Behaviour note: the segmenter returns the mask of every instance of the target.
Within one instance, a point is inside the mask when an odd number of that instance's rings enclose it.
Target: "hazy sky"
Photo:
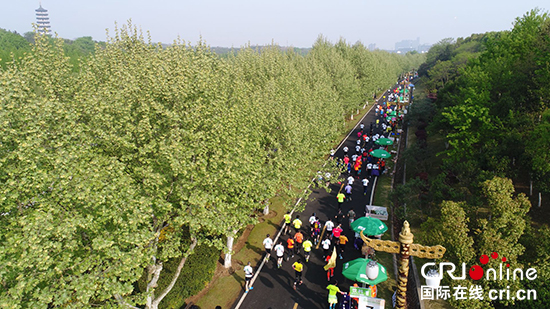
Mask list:
[[[434,0],[335,0],[331,1],[323,0],[271,0],[194,0],[133,0],[43,0],[42,5],[49,13],[52,28],[60,37],[72,39],[84,36],[92,36],[94,40],[105,41],[107,28],[112,32],[115,21],[120,25],[131,19],[134,24],[151,33],[152,40],[169,44],[179,36],[183,39],[195,43],[201,35],[210,46],[239,47],[249,42],[253,45],[275,43],[309,48],[321,33],[335,43],[341,36],[351,43],[359,41],[365,44],[376,43],[379,49],[393,49],[396,41],[420,38],[420,44],[432,44],[446,37],[466,37],[473,33],[483,33],[489,31],[509,30],[516,18],[537,7],[547,11],[550,7],[550,0],[468,0],[456,1]],[[36,21],[34,11],[39,5],[39,1],[29,0],[1,0],[0,27],[22,33],[32,30],[32,23]]]

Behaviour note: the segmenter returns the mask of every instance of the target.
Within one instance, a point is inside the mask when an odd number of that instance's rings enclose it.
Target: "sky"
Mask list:
[[[323,0],[232,0],[87,0],[44,0],[40,2],[49,13],[52,30],[60,37],[70,39],[91,35],[95,41],[106,41],[108,28],[112,36],[116,21],[120,27],[131,19],[133,24],[141,28],[144,32],[149,31],[153,42],[170,43],[179,38],[195,44],[201,37],[209,46],[239,47],[247,44],[260,45],[275,43],[283,46],[310,47],[320,34],[335,43],[341,38],[352,44],[359,41],[366,45],[375,43],[377,48],[392,50],[399,41],[420,39],[420,44],[433,44],[445,38],[467,37],[472,34],[511,29],[516,18],[537,7],[545,11],[550,10],[550,0],[464,0],[460,1],[430,0],[335,0],[331,1]],[[0,13],[0,28],[23,33],[32,30],[32,25],[36,20],[34,10],[39,7],[39,1],[29,0],[1,0],[3,4]]]

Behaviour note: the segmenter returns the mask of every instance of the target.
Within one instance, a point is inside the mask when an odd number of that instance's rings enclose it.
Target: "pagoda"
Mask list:
[[[41,5],[41,3],[40,2],[40,7],[34,11],[36,11],[36,16],[38,29],[38,33],[42,34],[51,35],[51,28],[48,15],[48,10],[44,9]]]

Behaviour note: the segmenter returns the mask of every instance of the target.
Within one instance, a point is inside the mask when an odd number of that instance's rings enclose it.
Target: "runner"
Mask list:
[[[288,212],[288,213],[284,215],[285,225],[284,235],[287,235],[290,230],[291,218],[292,218],[290,212]]]
[[[348,239],[344,234],[341,234],[339,238],[339,248],[340,250],[339,255],[340,259],[343,259],[343,254],[345,250],[345,246],[349,240]]]
[[[302,221],[299,219],[299,215],[297,215],[295,220],[292,223],[294,227],[296,232],[298,232],[300,229],[302,225]]]
[[[264,239],[263,243],[266,253],[265,261],[268,262],[270,258],[272,246],[273,246],[273,241],[270,237],[270,234],[267,234],[266,238]]]
[[[344,292],[340,291],[340,289],[336,286],[338,285],[338,281],[335,281],[334,283],[327,286],[326,288],[329,292],[328,297],[329,309],[336,309],[336,306],[338,302],[337,293],[344,294]]]
[[[330,240],[328,235],[324,237],[326,238],[321,242],[322,247],[324,251],[323,259],[324,259],[328,256],[330,257],[329,251],[330,249],[331,244],[331,240]]]
[[[296,254],[299,254],[300,250],[303,240],[304,237],[303,234],[299,231],[298,230],[294,236],[295,244],[295,250],[294,250]]]
[[[336,198],[337,198],[338,204],[338,209],[342,209],[341,208],[344,202],[346,197],[344,193],[340,192],[339,192]]]
[[[363,178],[362,182],[364,191],[364,195],[366,195],[368,191],[368,187],[369,181],[366,176],[365,178]]]
[[[335,217],[336,225],[339,225],[341,228],[341,224],[343,223],[345,216],[342,211],[341,209],[339,210],[338,211],[338,212]]]
[[[276,253],[277,257],[277,266],[279,269],[282,265],[284,254],[285,249],[282,243],[282,241],[279,241],[279,242],[275,247],[274,249]]]
[[[314,227],[312,233],[312,237],[316,246],[319,241],[319,239],[321,231],[321,223],[318,217],[316,217],[316,222],[315,220]]]
[[[249,262],[248,261],[247,266],[244,267],[243,270],[245,274],[245,293],[248,293],[248,291],[254,289],[252,288],[254,287],[250,286],[250,282],[254,274],[253,270],[251,266],[251,262]]]
[[[350,160],[349,156],[345,155],[347,156],[344,156],[343,161],[344,165],[345,165],[347,166]]]
[[[313,213],[312,214],[308,221],[310,225],[310,232],[314,231],[313,230],[314,224],[316,219],[316,215],[317,214]]]
[[[348,183],[344,188],[346,195],[347,201],[351,201],[352,199],[352,186]]]
[[[352,207],[350,210],[349,210],[347,215],[349,220],[349,225],[351,229],[351,223],[353,223],[355,219],[356,215],[356,214],[353,209]]]
[[[344,156],[346,156],[348,153],[349,149],[346,145],[343,149]]]
[[[287,241],[287,248],[288,252],[287,257],[287,261],[291,258],[295,257],[294,256],[294,244],[295,242],[293,238],[291,237],[289,237]]]
[[[330,218],[329,220],[325,222],[326,232],[327,230],[327,237],[328,235],[331,239],[332,237],[332,231],[335,225],[334,224],[331,220]]]
[[[329,283],[331,279],[334,275],[334,267],[327,269],[327,281],[329,281]],[[326,259],[325,257],[325,262],[328,264],[331,258],[331,255],[327,255]]]
[[[301,262],[301,259],[298,259],[292,266],[292,267],[295,271],[295,277],[294,288],[295,290],[297,285],[301,285],[303,283],[302,279],[303,265]]]
[[[342,230],[341,225],[338,225],[337,227],[333,229],[333,236],[335,239],[335,245],[338,245],[339,241],[339,239],[343,231],[343,228]]]
[[[304,250],[305,262],[308,262],[310,257],[311,249],[313,245],[311,241],[308,239],[306,239],[303,243],[302,245]]]

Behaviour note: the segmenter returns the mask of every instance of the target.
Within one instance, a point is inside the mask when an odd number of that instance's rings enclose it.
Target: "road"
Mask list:
[[[264,264],[253,283],[254,289],[239,299],[235,305],[234,309],[292,309],[301,308],[308,309],[328,307],[326,287],[328,283],[326,273],[323,268],[326,263],[322,260],[323,254],[322,248],[317,249],[313,247],[309,263],[304,263],[303,282],[295,291],[293,287],[294,279],[294,271],[291,266],[299,257],[304,261],[303,252],[288,261],[284,260],[282,268],[278,269],[274,251],[269,262]],[[316,189],[313,183],[313,189],[303,212],[293,214],[293,220],[298,214],[304,223],[303,232],[309,226],[308,219],[314,212],[324,222],[336,215],[338,209],[336,195],[340,188],[340,184],[331,184],[331,194],[322,189]],[[339,288],[345,291],[349,291],[349,285],[353,283],[342,276],[342,265],[346,262],[362,256],[360,251],[355,250],[353,244],[354,232],[349,229],[347,218],[342,223],[344,233],[350,241],[347,245],[342,259],[338,259],[334,278],[339,281]],[[359,217],[365,213],[365,206],[369,204],[370,195],[373,189],[374,179],[370,181],[367,195],[363,195],[363,187],[359,179],[356,179],[353,185],[352,201],[346,201],[341,209],[345,215],[352,207]],[[343,158],[342,148],[347,145],[350,154],[354,154],[359,126],[355,126],[351,133],[336,151],[335,158]],[[376,119],[375,110],[371,104],[369,111],[358,124],[365,123],[365,132],[369,132],[370,122],[375,123]],[[281,235],[280,239],[285,245],[289,235]],[[374,124],[374,133],[382,133],[378,130]],[[366,148],[367,150],[373,145],[371,140]],[[385,175],[381,177],[390,177]]]

